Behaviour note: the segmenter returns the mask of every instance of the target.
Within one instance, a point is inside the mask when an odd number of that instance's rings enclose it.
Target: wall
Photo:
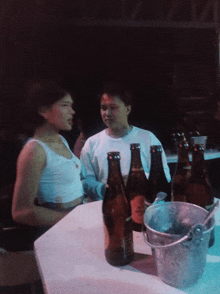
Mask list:
[[[27,80],[43,76],[58,78],[72,89],[76,95],[76,106],[78,114],[92,122],[99,119],[99,107],[95,98],[97,92],[102,83],[109,80],[119,80],[127,83],[135,89],[136,99],[131,119],[135,124],[152,130],[168,148],[172,145],[171,139],[171,133],[189,122],[192,129],[199,127],[202,133],[207,132],[207,120],[212,120],[212,124],[216,125],[212,119],[216,104],[216,91],[218,87],[218,40],[215,29],[191,29],[117,27],[82,27],[58,24],[55,26],[49,25],[34,32],[30,29],[21,30],[14,38],[5,37],[1,45],[1,50],[4,60],[1,65],[1,92],[3,110],[1,120],[4,127],[17,128],[21,117],[23,100],[25,95],[24,86]],[[215,143],[219,140],[218,135],[213,135]],[[187,121],[182,119],[187,116]]]

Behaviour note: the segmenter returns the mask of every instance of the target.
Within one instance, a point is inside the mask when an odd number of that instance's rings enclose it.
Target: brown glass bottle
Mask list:
[[[191,165],[189,159],[189,145],[185,138],[178,143],[178,160],[175,172],[174,173],[171,184],[171,193],[172,201],[182,201],[186,202],[186,187],[188,183],[191,173]]]
[[[151,164],[149,178],[149,190],[151,202],[153,202],[155,199],[158,192],[164,192],[167,194],[166,201],[170,201],[171,199],[171,185],[167,180],[163,167],[162,160],[162,149],[161,145],[153,145],[150,147],[151,151]]]
[[[130,169],[127,182],[127,186],[128,194],[130,199],[132,214],[132,226],[133,230],[141,232],[144,229],[143,218],[145,212],[146,206],[146,202],[149,206],[152,200],[148,198],[149,187],[149,183],[144,171],[141,160],[140,151],[140,143],[135,143],[130,145],[131,153],[131,162]]]
[[[208,179],[205,163],[204,156],[204,145],[202,144],[194,144],[192,154],[192,160],[191,175],[189,179],[189,183],[187,184],[186,191],[186,198],[187,202],[194,204],[195,204],[204,208],[209,211],[213,206],[214,204],[214,197],[211,190]],[[214,231],[213,229],[211,236],[209,246],[210,248],[214,243]]]
[[[133,260],[134,255],[133,244],[133,236],[131,220],[131,208],[130,203],[121,173],[120,166],[120,152],[108,152],[108,178],[105,195],[103,201],[102,210],[103,214],[105,237],[105,256],[108,263],[115,266],[120,266],[125,265],[129,263]]]

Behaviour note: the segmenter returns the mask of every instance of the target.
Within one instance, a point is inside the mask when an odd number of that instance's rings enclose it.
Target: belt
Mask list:
[[[43,203],[38,206],[41,206],[50,209],[58,211],[69,211],[73,209],[77,206],[81,204],[83,204],[84,196],[84,195],[72,201],[65,203],[59,203],[49,202]]]

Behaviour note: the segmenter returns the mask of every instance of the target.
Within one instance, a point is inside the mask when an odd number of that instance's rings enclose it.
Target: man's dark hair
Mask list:
[[[133,94],[129,88],[124,84],[116,82],[105,83],[98,95],[98,97],[99,101],[100,101],[103,94],[107,94],[111,96],[116,97],[116,96],[122,100],[126,106],[129,105],[133,106]]]

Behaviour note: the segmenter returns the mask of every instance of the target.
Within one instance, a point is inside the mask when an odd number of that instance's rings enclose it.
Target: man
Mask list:
[[[93,200],[98,200],[103,199],[108,175],[108,170],[107,153],[113,151],[119,151],[121,158],[121,170],[123,178],[126,180],[130,169],[131,155],[130,144],[135,143],[140,143],[141,151],[141,158],[143,167],[146,174],[149,175],[151,157],[150,156],[150,145],[162,145],[161,143],[152,132],[130,125],[128,121],[128,118],[132,108],[132,93],[123,85],[116,83],[112,83],[104,86],[99,96],[100,102],[100,111],[102,119],[107,128],[89,138],[86,142],[82,150],[80,159],[81,159],[83,182],[83,186],[86,194]],[[165,155],[164,150],[162,150],[162,155],[163,165],[166,177],[169,183],[171,180],[170,174]]]

